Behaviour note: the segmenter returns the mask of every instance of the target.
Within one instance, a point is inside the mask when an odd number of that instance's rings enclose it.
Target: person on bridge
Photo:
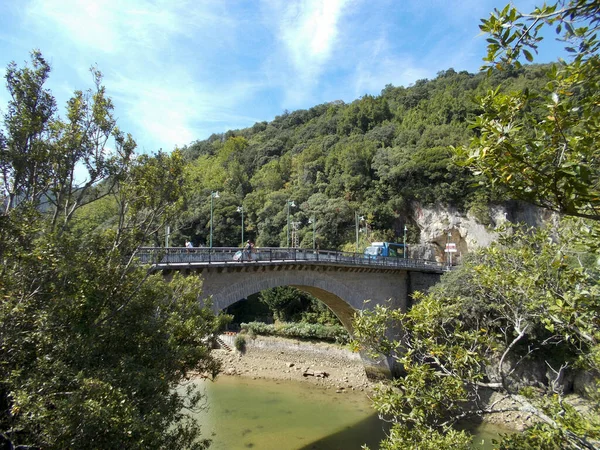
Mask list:
[[[252,254],[254,251],[254,245],[252,241],[248,240],[245,245],[243,251],[243,255],[247,260],[251,261],[253,258],[252,259]]]
[[[185,246],[187,248],[193,248],[193,245],[191,241],[187,240],[186,239]]]
[[[244,258],[249,260],[251,259],[250,255],[252,248],[252,244],[250,240],[247,240],[243,250],[243,256]]]

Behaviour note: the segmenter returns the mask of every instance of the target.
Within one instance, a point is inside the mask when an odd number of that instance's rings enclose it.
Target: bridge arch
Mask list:
[[[251,295],[267,289],[282,286],[291,286],[310,293],[327,305],[338,318],[351,335],[353,334],[352,318],[357,310],[370,309],[379,304],[406,311],[409,295],[415,290],[425,290],[439,279],[439,274],[418,272],[395,268],[369,267],[352,267],[337,265],[283,262],[273,264],[248,263],[193,266],[164,267],[165,275],[174,270],[180,271],[190,276],[200,276],[203,282],[200,301],[211,298],[214,311],[218,312]],[[361,353],[367,375],[371,378],[388,376],[397,371],[395,361],[385,358],[374,360]]]
[[[394,271],[386,275],[381,273],[374,274],[367,270],[356,269],[352,270],[319,266],[298,265],[276,266],[256,266],[246,265],[226,270],[219,268],[208,268],[201,271],[203,282],[202,298],[212,297],[213,307],[216,312],[223,310],[237,301],[264,290],[281,286],[291,286],[312,294],[328,306],[351,334],[352,330],[352,319],[355,311],[364,309],[366,300],[370,300],[370,304],[391,301],[393,306],[406,309],[406,272]]]
[[[316,276],[312,271],[294,269],[281,271],[241,271],[236,273],[225,286],[217,286],[213,279],[218,276],[223,278],[223,274],[205,271],[203,275],[203,298],[211,296],[215,312],[223,310],[240,300],[267,289],[283,286],[290,286],[309,293],[327,305],[338,318],[346,329],[352,334],[352,319],[356,310],[362,309],[365,300],[372,298],[372,294],[366,289],[353,290],[334,275],[323,272]]]

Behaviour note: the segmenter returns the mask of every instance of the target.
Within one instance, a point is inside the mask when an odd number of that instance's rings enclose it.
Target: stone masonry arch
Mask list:
[[[202,298],[212,297],[214,312],[222,311],[235,302],[266,289],[283,286],[292,286],[311,294],[326,304],[339,319],[347,330],[352,334],[352,319],[356,311],[384,302],[391,302],[391,306],[405,310],[407,294],[406,272],[391,271],[387,274],[375,274],[362,270],[357,270],[350,273],[346,270],[337,270],[319,266],[313,267],[302,265],[298,266],[279,266],[279,270],[262,267],[245,267],[238,271],[225,272],[218,269],[210,268],[202,271],[203,287]]]
[[[203,282],[200,301],[211,298],[214,311],[219,312],[242,299],[266,289],[282,286],[291,286],[310,293],[327,305],[338,318],[351,335],[353,334],[352,320],[356,311],[373,308],[380,304],[405,311],[408,307],[410,294],[416,290],[425,290],[439,279],[439,274],[434,274],[395,269],[349,267],[312,264],[256,264],[249,263],[229,266],[208,266],[191,269],[185,268],[178,269],[190,276],[200,276]],[[383,357],[375,361],[363,354],[362,357],[367,375],[372,378],[390,375],[396,371],[393,361]]]

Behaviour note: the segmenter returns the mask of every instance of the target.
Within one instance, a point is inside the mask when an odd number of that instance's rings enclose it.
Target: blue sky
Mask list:
[[[485,36],[480,35],[478,25],[495,8],[502,8],[507,1],[479,0],[50,0],[3,0],[0,4],[0,70],[4,75],[6,65],[12,60],[23,66],[31,49],[39,48],[53,67],[49,85],[61,108],[75,89],[86,89],[92,86],[91,65],[96,64],[103,73],[108,93],[113,99],[120,128],[134,136],[141,152],[153,153],[161,148],[167,151],[227,130],[248,127],[259,121],[269,121],[286,110],[293,111],[336,100],[350,102],[366,94],[377,95],[388,84],[407,87],[419,79],[435,77],[438,72],[450,68],[475,72],[480,68],[485,51]],[[535,62],[556,60],[558,46],[549,45]],[[513,1],[521,9],[529,12],[538,1]],[[5,112],[8,95],[5,89],[0,89],[0,110]]]

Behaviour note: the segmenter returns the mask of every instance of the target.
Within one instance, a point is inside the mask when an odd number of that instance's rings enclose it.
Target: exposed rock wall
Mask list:
[[[453,262],[459,262],[462,256],[479,247],[488,246],[499,237],[495,230],[498,226],[507,222],[514,223],[524,223],[530,226],[540,227],[549,224],[554,227],[559,217],[554,213],[528,204],[511,202],[501,205],[489,205],[489,224],[482,224],[472,215],[460,212],[454,207],[441,205],[425,206],[414,204],[411,219],[413,225],[419,229],[419,244],[410,245],[410,253],[411,257],[447,262],[447,255],[444,251],[448,242],[456,244],[457,252],[452,255]]]

